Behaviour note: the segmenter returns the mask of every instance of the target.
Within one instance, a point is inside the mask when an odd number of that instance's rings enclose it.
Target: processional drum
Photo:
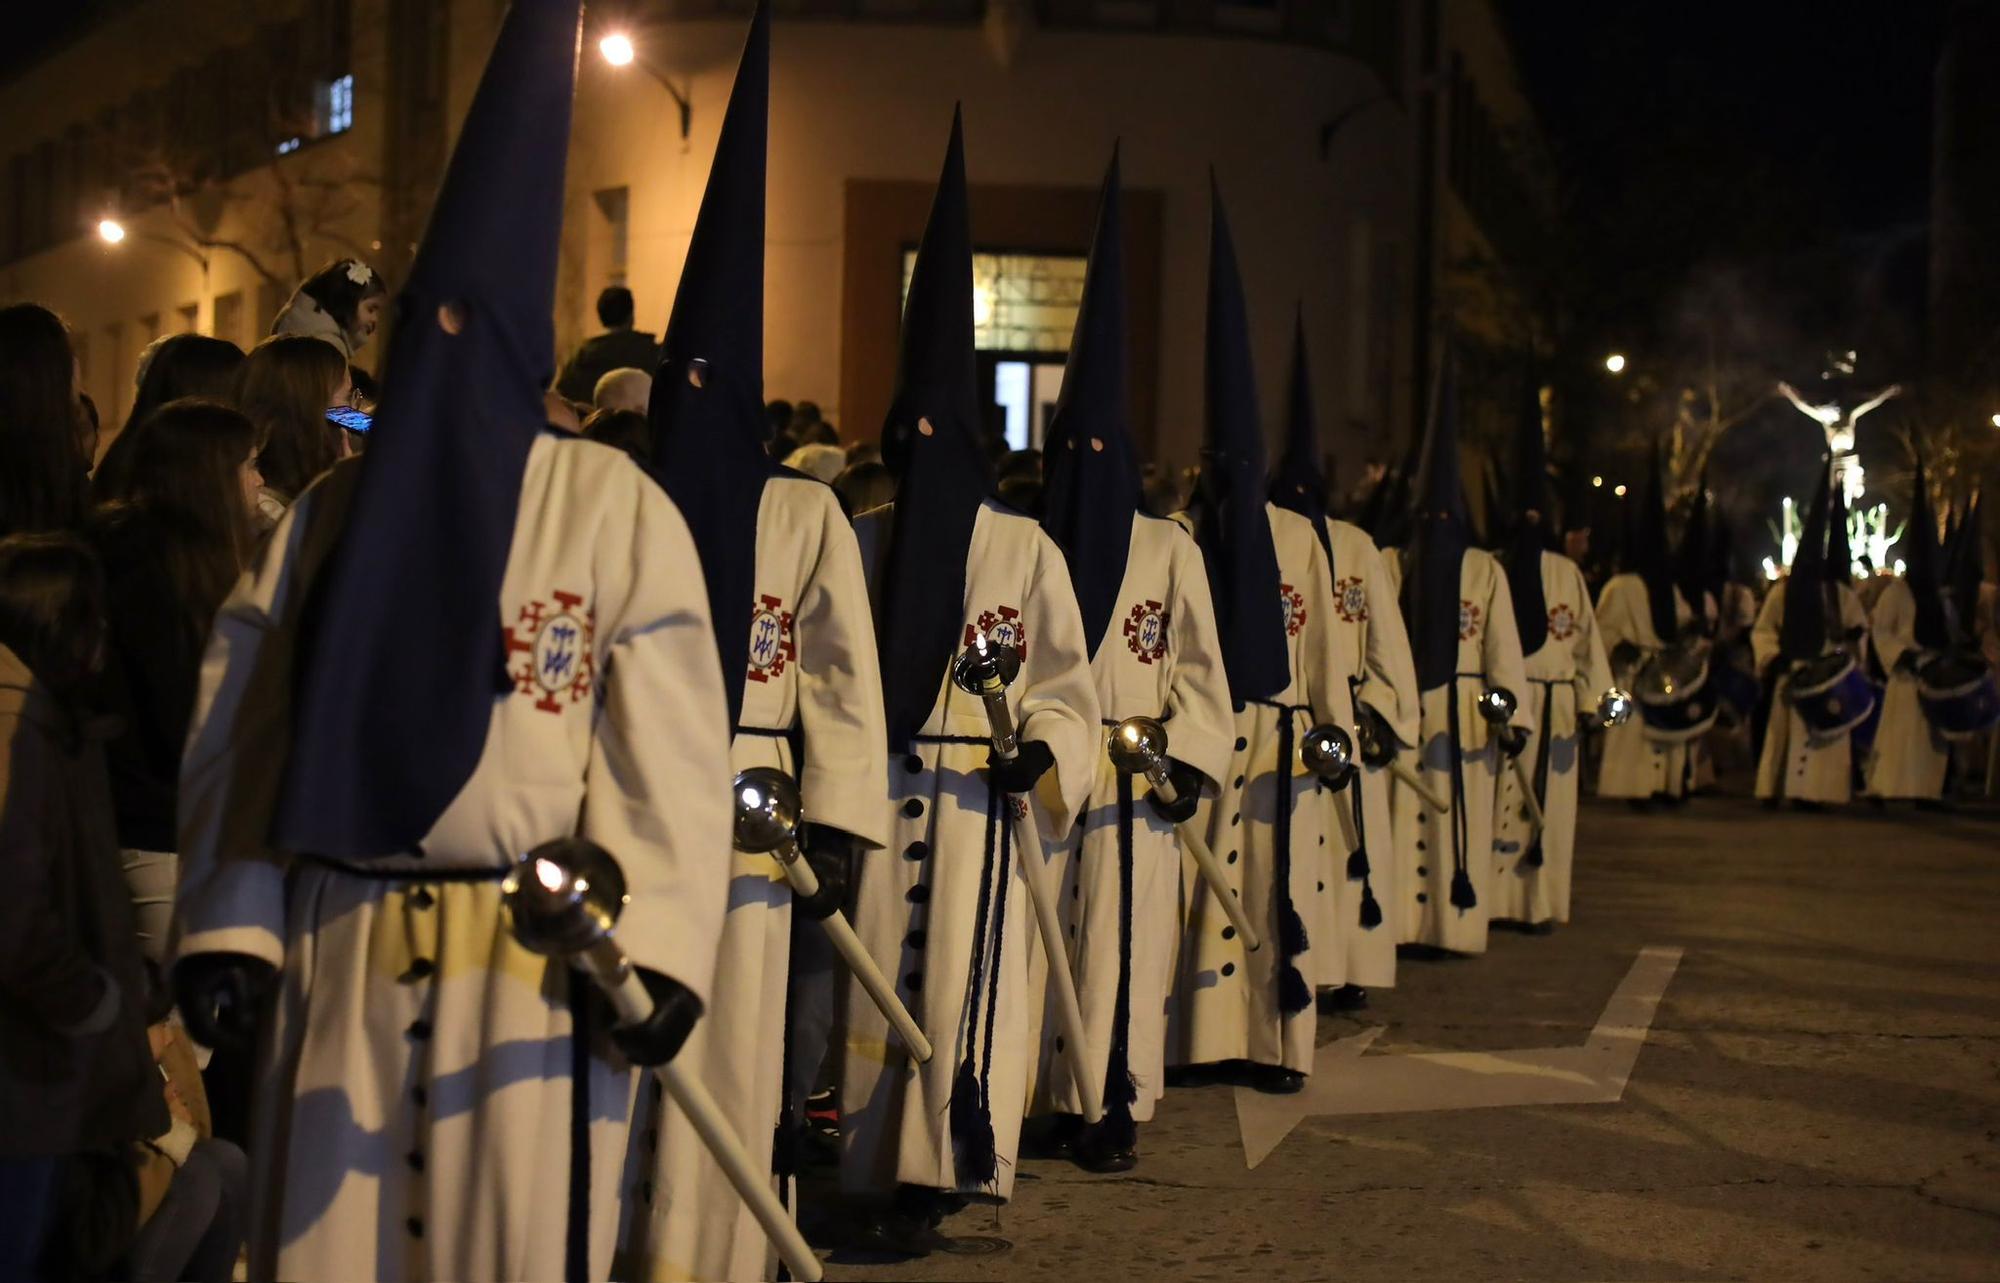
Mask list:
[[[1919,702],[1926,717],[1940,734],[1951,740],[1970,739],[2000,722],[2000,697],[1991,668],[1977,652],[1942,653],[1918,664]]]
[[[1653,654],[1642,663],[1633,679],[1633,690],[1642,720],[1642,732],[1649,741],[1670,744],[1684,743],[1703,734],[1713,725],[1718,714],[1718,701],[1709,683],[1709,653],[1707,645],[1699,640],[1676,643]]]
[[[1833,736],[1857,728],[1869,718],[1879,701],[1865,674],[1845,650],[1833,649],[1813,660],[1796,663],[1791,674],[1788,699],[1813,737]]]

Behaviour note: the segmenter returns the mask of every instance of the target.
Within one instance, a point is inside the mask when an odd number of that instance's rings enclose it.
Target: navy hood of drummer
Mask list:
[[[555,369],[553,318],[566,159],[580,28],[580,0],[516,0],[506,14],[452,155],[399,306],[377,426],[357,477],[349,517],[305,606],[298,646],[293,729],[270,839],[279,850],[353,859],[413,852],[481,760],[495,699],[509,687],[499,603],[530,447],[547,426],[542,397]]]

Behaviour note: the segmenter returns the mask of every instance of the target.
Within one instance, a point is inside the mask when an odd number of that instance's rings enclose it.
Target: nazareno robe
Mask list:
[[[1867,764],[1866,783],[1869,795],[1888,799],[1933,800],[1942,796],[1949,764],[1949,744],[1925,716],[1919,696],[1920,687],[1915,670],[1903,662],[1924,650],[1917,637],[1917,601],[1906,580],[1897,576],[1886,581],[1870,618],[1870,639],[1888,680],[1882,695],[1883,709]]]
[[[1614,683],[1583,573],[1568,557],[1544,550],[1538,554],[1547,629],[1543,645],[1525,659],[1527,686],[1521,697],[1532,705],[1536,725],[1521,756],[1544,812],[1545,828],[1535,833],[1522,797],[1520,780],[1510,767],[1499,780],[1490,919],[1529,923],[1568,922],[1584,739],[1581,722],[1595,713],[1602,695]]]
[[[1790,678],[1780,654],[1784,601],[1792,582],[1789,577],[1771,588],[1751,634],[1759,676],[1768,678],[1777,667],[1770,717],[1758,766],[1755,792],[1760,799],[1782,798],[1842,805],[1851,799],[1852,749],[1850,731],[1824,736],[1811,733],[1789,700]],[[1836,587],[1840,617],[1837,628],[1828,627],[1827,650],[1853,629],[1866,629],[1867,617],[1854,590],[1842,583]],[[1865,640],[1848,645],[1858,662],[1865,662]]]
[[[948,672],[915,740],[888,757],[888,847],[863,859],[854,917],[855,929],[933,1045],[935,1057],[923,1066],[912,1061],[857,983],[846,996],[845,1054],[840,1090],[843,1137],[842,1185],[852,1194],[881,1199],[902,1183],[1006,1200],[1012,1193],[1020,1129],[1037,1042],[1028,979],[1028,938],[1036,932],[1019,861],[1046,858],[1045,850],[1016,848],[1005,797],[988,784],[989,724],[980,700],[952,685]],[[1023,651],[1022,667],[1007,695],[1020,738],[1045,742],[1056,759],[1031,798],[1023,798],[1044,842],[1070,832],[1097,776],[1102,746],[1096,696],[1078,608],[1062,552],[1034,521],[988,500],[978,509],[966,561],[960,649],[977,630]],[[958,1141],[951,1128],[954,1084],[967,1064],[990,1116],[996,1163],[992,1181],[961,1180]],[[865,515],[855,524],[871,594],[876,593],[896,511],[892,505]]]
[[[619,450],[545,433],[532,444],[496,612],[504,631],[506,680],[494,693],[484,749],[474,773],[414,851],[347,864],[281,855],[266,842],[288,741],[300,611],[349,513],[360,461],[340,466],[290,508],[262,559],[221,608],[209,646],[182,781],[178,954],[240,951],[280,968],[254,1104],[250,1277],[300,1279],[560,1278],[572,1232],[583,1237],[593,1278],[610,1272],[635,1077],[602,1034],[605,1011],[566,964],[530,953],[512,939],[500,901],[500,878],[536,844],[572,833],[599,843],[620,862],[630,896],[616,936],[636,965],[666,973],[709,1001],[727,890],[731,815],[723,689],[693,542],[673,503]]]
[[[1687,791],[1690,742],[1668,743],[1650,738],[1637,708],[1623,725],[1606,730],[1597,790],[1600,797],[1644,800],[1657,796],[1680,797]],[[1639,574],[1630,572],[1614,576],[1601,589],[1596,609],[1597,622],[1607,656],[1627,642],[1638,649],[1635,661],[1613,673],[1618,684],[1630,692],[1639,667],[1666,645],[1654,625],[1647,585]],[[1684,630],[1694,614],[1677,588],[1673,590],[1678,627]]]

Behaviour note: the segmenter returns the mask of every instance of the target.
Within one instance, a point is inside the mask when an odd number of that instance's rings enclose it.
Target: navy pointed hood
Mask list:
[[[1842,484],[1836,480],[1830,491],[1827,537],[1827,552],[1825,572],[1830,583],[1847,584],[1852,582],[1852,554],[1849,539],[1849,509]]]
[[[580,0],[516,0],[506,15],[457,141],[399,306],[378,419],[342,533],[306,606],[299,645],[291,747],[274,816],[272,842],[281,850],[344,858],[400,854],[414,849],[470,777],[483,751],[495,699],[509,688],[499,602],[530,446],[547,425],[541,397],[555,370],[553,317],[566,159],[580,26]]]
[[[1780,652],[1783,659],[1793,662],[1815,659],[1824,651],[1828,639],[1826,550],[1828,515],[1831,492],[1830,459],[1821,468],[1789,576],[1780,629]]]
[[[1308,518],[1313,524],[1335,581],[1339,573],[1333,569],[1333,556],[1326,504],[1327,479],[1322,467],[1311,388],[1307,346],[1301,306],[1295,321],[1295,335],[1289,386],[1286,444],[1272,475],[1269,495],[1271,503]]]
[[[1457,671],[1463,559],[1470,545],[1467,521],[1463,506],[1459,446],[1456,356],[1448,349],[1442,359],[1415,487],[1418,498],[1410,520],[1410,536],[1403,561],[1402,608],[1422,692],[1448,685]]]
[[[1211,173],[1212,220],[1207,305],[1205,383],[1205,440],[1195,519],[1197,539],[1203,549],[1231,693],[1235,702],[1271,698],[1290,684],[1290,661],[1280,596],[1280,570],[1265,506],[1266,456],[1261,430],[1243,289],[1220,188]]]
[[[1514,515],[1505,553],[1507,577],[1523,653],[1532,657],[1547,641],[1547,609],[1541,566],[1541,553],[1554,547],[1554,515],[1550,501],[1539,377],[1529,376],[1516,427],[1514,482]]]
[[[1956,531],[1948,543],[1946,571],[1950,590],[1961,626],[1970,638],[1974,636],[1972,622],[1977,618],[1979,590],[1984,576],[1984,552],[1981,534],[1981,496],[1975,492],[1960,517]]]
[[[1945,605],[1945,589],[1940,546],[1934,510],[1931,503],[1923,454],[1919,444],[1915,464],[1911,509],[1902,541],[1906,563],[1905,579],[1916,605],[1915,635],[1919,645],[1925,649],[1943,649],[1952,642],[1951,619]]]
[[[668,324],[649,406],[652,471],[679,508],[693,536],[705,577],[732,726],[740,714],[750,643],[757,523],[764,484],[777,471],[765,447],[769,423],[763,407],[763,312],[770,29],[768,0],[762,0],[753,16]]]
[[[1044,529],[1064,551],[1082,614],[1087,642],[1094,655],[1115,616],[1127,561],[1134,516],[1141,509],[1142,477],[1130,430],[1119,158],[1115,148],[1102,184],[1097,224],[1087,264],[1083,292],[1057,403],[1045,445]]]
[[[1657,442],[1648,449],[1649,470],[1645,491],[1634,517],[1629,550],[1632,568],[1646,583],[1651,621],[1661,642],[1671,644],[1679,633],[1675,576],[1666,520],[1664,471]]]
[[[955,112],[947,151],[933,203],[914,264],[902,326],[896,389],[883,431],[884,458],[898,478],[886,579],[877,628],[890,745],[902,752],[928,718],[959,645],[968,551],[977,515],[992,485],[979,437],[981,424],[976,376],[971,249],[961,114]]]
[[[1676,583],[1691,607],[1698,615],[1702,613],[1706,596],[1718,590],[1713,582],[1714,561],[1711,549],[1711,524],[1707,471],[1703,468],[1689,507],[1680,542],[1676,550],[1674,567]]]

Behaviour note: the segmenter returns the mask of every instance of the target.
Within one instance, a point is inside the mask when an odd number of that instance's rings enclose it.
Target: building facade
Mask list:
[[[1509,128],[1531,127],[1487,0],[776,0],[767,257],[767,395],[816,402],[849,439],[875,435],[888,402],[903,281],[925,214],[954,104],[965,108],[983,375],[1000,424],[1018,444],[1034,444],[1056,393],[1103,167],[1117,144],[1126,184],[1136,429],[1164,460],[1193,463],[1201,429],[1202,339],[1211,166],[1227,199],[1246,282],[1266,419],[1277,434],[1295,307],[1304,308],[1323,435],[1349,478],[1364,456],[1390,457],[1416,417],[1432,324],[1468,244],[1502,255],[1520,208]],[[301,275],[336,255],[358,253],[399,280],[505,0],[132,0],[0,89],[0,298],[46,301],[71,320],[89,390],[110,422],[129,406],[135,357],[154,336],[186,329],[254,342]],[[589,10],[580,66],[556,329],[565,350],[594,330],[595,293],[613,282],[635,291],[642,329],[665,324],[731,83],[749,0],[638,0]],[[619,67],[599,55],[600,39],[624,33],[638,56]],[[126,232],[114,245],[95,232],[106,218]]]

